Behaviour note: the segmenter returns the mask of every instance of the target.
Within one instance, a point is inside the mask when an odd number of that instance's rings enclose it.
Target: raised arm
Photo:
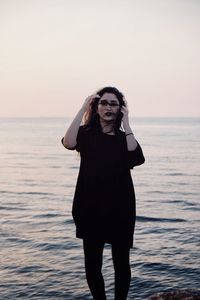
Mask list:
[[[122,123],[123,121],[123,127],[125,131],[127,144],[128,151],[134,151],[137,147],[138,144],[135,138],[129,123],[128,111],[127,102],[124,97],[124,99],[123,99],[126,105],[122,107],[121,111],[123,114]]]
[[[78,112],[67,130],[65,135],[63,139],[63,144],[65,148],[73,148],[76,146],[77,140],[76,141],[77,137],[78,131],[82,120],[85,113],[89,108],[90,104],[95,97],[98,97],[98,95],[92,95],[87,97],[81,108]]]

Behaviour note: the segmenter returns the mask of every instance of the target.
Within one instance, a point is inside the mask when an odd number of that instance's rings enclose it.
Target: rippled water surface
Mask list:
[[[69,120],[49,118],[45,119],[0,119],[1,162],[0,183],[0,214],[1,230],[0,253],[1,257],[0,274],[0,299],[91,299],[85,279],[83,260],[82,244],[81,240],[75,238],[75,229],[71,214],[72,201],[79,165],[79,157],[77,153],[64,149],[59,141],[64,134]],[[132,126],[136,136],[142,145],[146,160],[146,164],[135,168],[132,172],[137,198],[137,219],[134,248],[131,252],[132,280],[128,299],[142,300],[157,292],[180,288],[199,289],[200,267],[200,203],[199,199],[200,185],[200,119],[151,119],[139,118],[132,121]],[[110,246],[106,245],[104,252],[104,260],[103,273],[105,278],[108,300],[113,298],[113,270],[110,252]]]

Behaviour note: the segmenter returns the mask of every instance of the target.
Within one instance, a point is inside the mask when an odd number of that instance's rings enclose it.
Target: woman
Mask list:
[[[106,87],[98,91],[95,95],[87,97],[82,107],[77,114],[67,131],[62,141],[63,145],[68,149],[72,150],[76,149],[80,153],[81,159],[80,168],[74,198],[72,212],[76,227],[76,237],[83,239],[83,244],[85,259],[85,264],[86,276],[89,287],[94,299],[104,300],[106,297],[103,277],[101,272],[102,264],[102,259],[104,244],[109,242],[112,246],[112,256],[115,273],[115,300],[126,300],[131,278],[131,274],[129,256],[130,249],[133,245],[133,237],[135,221],[135,198],[134,189],[131,177],[130,170],[134,167],[142,164],[145,160],[140,146],[136,140],[129,124],[128,111],[123,94],[117,89],[113,87]],[[80,125],[84,116],[84,125]],[[121,121],[123,124],[123,132],[121,129]]]

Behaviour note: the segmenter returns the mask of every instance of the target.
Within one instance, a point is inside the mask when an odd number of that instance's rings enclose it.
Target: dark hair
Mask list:
[[[102,96],[106,93],[110,93],[114,94],[117,98],[119,102],[120,107],[123,107],[121,106],[125,105],[123,98],[124,97],[123,95],[117,88],[108,86],[109,87],[105,87],[97,91],[96,94],[101,97],[100,98],[98,97],[94,98],[94,99],[90,105],[89,109],[88,110],[85,114],[84,119],[84,124],[89,128],[95,127],[101,129],[99,118],[99,116],[97,112],[97,109],[98,103]],[[123,114],[120,111],[115,121],[115,125],[114,127],[115,131],[120,129],[121,125],[121,122]]]

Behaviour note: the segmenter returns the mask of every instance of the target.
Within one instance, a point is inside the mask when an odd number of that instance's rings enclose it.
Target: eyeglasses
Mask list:
[[[98,103],[101,104],[103,106],[107,106],[108,105],[112,107],[115,107],[120,106],[118,103],[114,102],[109,103],[107,100],[102,100]]]

